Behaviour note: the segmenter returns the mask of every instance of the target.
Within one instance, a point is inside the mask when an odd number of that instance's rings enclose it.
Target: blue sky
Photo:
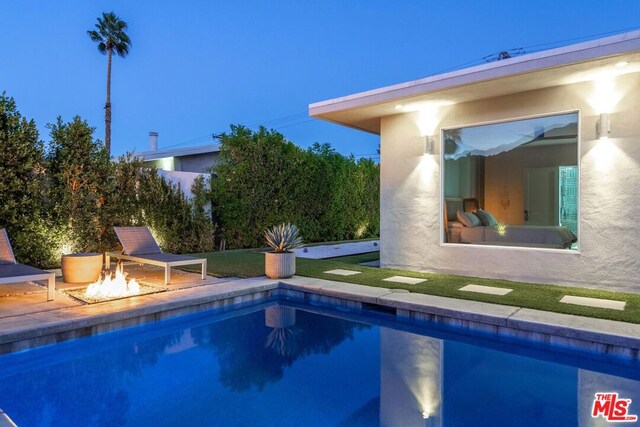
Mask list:
[[[203,0],[163,1],[20,1],[0,0],[0,26],[3,36],[0,58],[0,88],[15,98],[22,113],[36,121],[45,141],[49,137],[45,126],[60,114],[66,121],[79,114],[97,128],[96,136],[103,140],[106,61],[86,34],[102,11],[114,11],[129,23],[133,46],[127,59],[114,58],[112,94],[113,116],[113,154],[148,149],[148,131],[159,131],[160,149],[179,144],[186,146],[207,142],[209,133],[227,130],[230,123],[251,125],[293,115],[287,119],[272,123],[273,127],[304,148],[315,142],[330,142],[339,152],[360,155],[375,154],[379,137],[304,117],[309,103],[396,83],[417,79],[476,61],[500,50],[522,47],[530,51],[562,44],[565,40],[640,27],[640,1],[588,1],[411,1],[207,1]]]

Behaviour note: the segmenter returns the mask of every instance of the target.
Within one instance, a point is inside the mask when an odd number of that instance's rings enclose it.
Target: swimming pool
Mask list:
[[[355,313],[332,307],[316,307],[285,301],[269,301],[240,309],[204,312],[25,351],[0,357],[0,407],[20,426],[188,426],[209,425],[232,426],[499,426],[548,426],[599,425],[605,420],[590,417],[595,393],[617,392],[620,398],[632,399],[628,414],[640,414],[640,375],[637,362],[542,344],[473,334],[453,328],[427,324],[403,324],[382,313]]]

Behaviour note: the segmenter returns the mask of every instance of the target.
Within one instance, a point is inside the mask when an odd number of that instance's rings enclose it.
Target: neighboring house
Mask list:
[[[220,150],[218,144],[212,144],[193,147],[158,150],[158,134],[155,132],[150,132],[150,151],[136,153],[136,156],[143,160],[146,164],[154,166],[162,176],[174,183],[179,184],[181,188],[187,196],[191,196],[191,187],[195,179],[200,176],[210,177],[209,169],[216,164]]]
[[[313,104],[308,107],[312,116],[381,136],[381,266],[496,278],[640,291],[640,73],[640,31],[633,32],[507,59]]]

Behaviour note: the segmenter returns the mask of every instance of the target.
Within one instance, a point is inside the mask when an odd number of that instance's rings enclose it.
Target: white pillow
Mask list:
[[[462,224],[467,227],[474,227],[482,225],[481,219],[473,213],[460,211],[457,211],[456,215],[458,220]]]

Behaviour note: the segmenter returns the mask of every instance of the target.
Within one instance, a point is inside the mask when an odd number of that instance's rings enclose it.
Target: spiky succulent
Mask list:
[[[284,223],[266,230],[264,235],[267,243],[276,253],[283,253],[290,252],[294,249],[303,246],[302,238],[299,233],[297,226],[289,223]]]

